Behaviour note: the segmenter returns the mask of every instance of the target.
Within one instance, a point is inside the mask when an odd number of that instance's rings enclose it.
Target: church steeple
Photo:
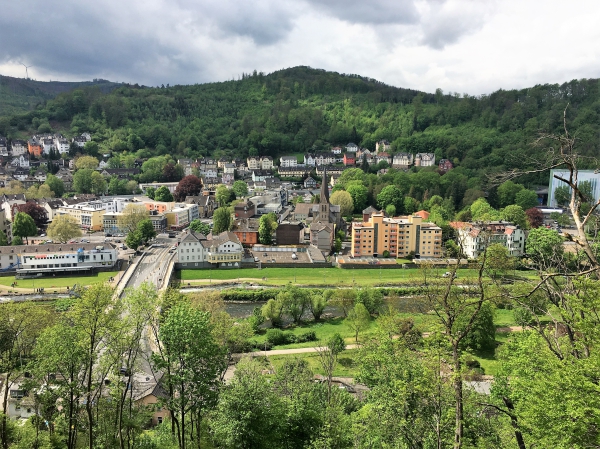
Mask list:
[[[323,223],[330,223],[330,212],[329,193],[328,189],[327,174],[325,169],[321,185],[319,205],[318,204],[319,211],[317,217],[315,221]]]
[[[326,169],[324,169],[323,179],[322,180],[320,194],[320,204],[324,204],[325,203],[329,204],[329,194],[327,176]]]

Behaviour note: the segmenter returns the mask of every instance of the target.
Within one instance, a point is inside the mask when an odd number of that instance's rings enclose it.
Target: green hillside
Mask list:
[[[371,204],[386,183],[406,184],[406,193],[419,201],[434,194],[453,199],[456,210],[490,190],[487,174],[517,167],[524,168],[537,162],[540,150],[531,147],[531,142],[542,132],[563,132],[563,112],[568,103],[567,115],[570,131],[578,136],[579,151],[586,155],[597,155],[600,105],[597,80],[576,80],[560,85],[540,85],[521,90],[499,91],[479,97],[438,92],[432,94],[389,86],[372,79],[303,67],[295,67],[265,75],[260,73],[246,74],[239,81],[158,88],[123,85],[106,94],[96,87],[86,87],[60,94],[36,110],[0,118],[0,134],[13,138],[26,136],[41,127],[59,129],[68,135],[87,131],[91,132],[101,151],[125,152],[144,158],[162,155],[166,158],[213,156],[245,157],[250,154],[275,156],[323,150],[352,141],[373,151],[378,140],[386,139],[392,142],[392,152],[435,152],[437,161],[445,157],[454,163],[455,169],[441,177],[432,169],[412,170],[409,183],[405,173],[393,173],[383,180],[365,179]],[[520,179],[526,187],[547,184],[547,173]],[[142,180],[160,180],[156,170]]]
[[[89,87],[95,87],[105,94],[121,84],[99,79],[99,80],[79,82],[69,82],[53,81],[47,82],[4,76],[0,75],[0,116],[26,112],[33,109],[39,104],[56,97],[58,94],[68,92],[78,88]]]

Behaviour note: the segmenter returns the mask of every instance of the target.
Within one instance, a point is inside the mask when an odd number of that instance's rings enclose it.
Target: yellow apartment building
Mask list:
[[[442,257],[442,229],[433,223],[423,222],[421,217],[415,216],[389,218],[381,213],[373,213],[367,222],[353,223],[351,238],[351,256],[356,257],[382,257],[385,250],[389,251],[390,257],[400,258],[407,257],[412,251],[417,256],[423,258],[437,258]]]
[[[73,205],[68,206],[60,206],[57,212],[58,215],[68,215],[74,218],[83,230],[99,231],[103,230],[103,216],[106,211],[103,209],[96,209],[87,206]]]

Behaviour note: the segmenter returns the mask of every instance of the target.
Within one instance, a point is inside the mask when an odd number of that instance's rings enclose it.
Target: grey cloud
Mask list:
[[[330,15],[342,20],[352,23],[369,24],[375,25],[380,24],[412,24],[418,22],[419,16],[414,0],[372,0],[368,1],[362,0],[306,0],[315,8],[326,12]]]

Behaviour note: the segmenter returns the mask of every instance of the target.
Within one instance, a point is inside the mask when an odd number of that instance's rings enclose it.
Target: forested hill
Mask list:
[[[51,81],[47,82],[4,76],[0,75],[0,116],[18,113],[22,113],[33,109],[37,105],[55,97],[61,93],[72,91],[78,88],[89,87],[95,87],[105,94],[122,84],[100,79],[91,81],[71,82]]]
[[[392,152],[435,152],[437,159],[448,158],[469,182],[468,188],[485,189],[485,174],[516,166],[523,167],[537,155],[530,145],[540,131],[561,133],[563,129],[562,115],[566,105],[569,129],[578,136],[580,152],[590,155],[598,154],[600,124],[599,118],[598,80],[576,80],[560,85],[540,85],[521,90],[499,91],[481,97],[437,92],[433,94],[392,87],[371,79],[303,67],[295,67],[265,75],[260,73],[246,74],[238,81],[157,88],[123,85],[106,94],[95,88],[83,88],[59,95],[33,111],[0,119],[0,134],[10,137],[26,137],[41,126],[60,131],[67,135],[89,131],[103,150],[136,152],[141,157],[160,155],[199,157],[205,155],[243,157],[254,154],[274,156],[324,150],[333,146],[355,142],[363,147],[374,149],[376,140],[386,139],[392,142]],[[527,184],[546,184],[547,174],[521,181]]]

